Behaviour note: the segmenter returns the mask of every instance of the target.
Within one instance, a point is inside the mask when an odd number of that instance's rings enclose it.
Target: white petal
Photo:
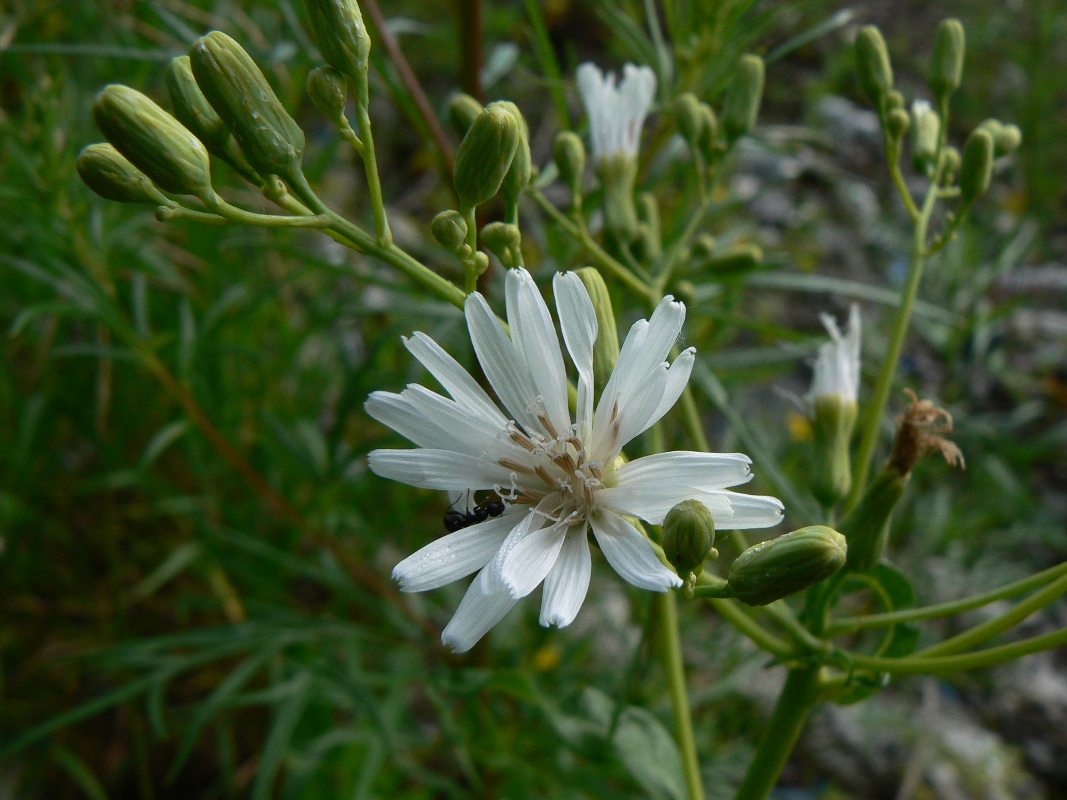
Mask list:
[[[627,490],[643,491],[646,486],[662,485],[679,487],[683,489],[704,491],[726,488],[748,482],[752,478],[750,457],[740,453],[719,454],[694,451],[672,451],[641,457],[616,468],[610,477],[605,478],[612,486]]]
[[[775,497],[750,495],[727,491],[721,493],[728,498],[731,508],[729,515],[723,515],[722,519],[713,512],[717,529],[748,529],[772,527],[783,519],[784,505]]]
[[[646,430],[661,419],[675,404],[687,385],[695,362],[695,348],[688,348],[679,355],[671,365],[667,372],[663,393],[658,406],[647,421],[639,433]]]
[[[509,269],[506,278],[507,313],[513,344],[524,358],[545,412],[558,434],[566,436],[570,429],[571,421],[567,403],[567,378],[560,344],[547,306],[533,279],[525,269]]]
[[[523,536],[517,538],[508,548],[501,567],[500,577],[513,598],[521,598],[532,592],[544,579],[556,562],[565,539],[568,526],[562,522],[545,527],[529,531]],[[502,545],[502,550],[508,545]]]
[[[509,455],[518,454],[518,447],[509,439],[499,435],[503,429],[498,422],[418,385],[411,385],[400,394],[373,392],[364,405],[369,416],[394,430],[420,447],[456,451],[479,457],[489,448]]]
[[[522,476],[488,460],[452,451],[420,448],[409,450],[374,450],[368,456],[368,465],[377,475],[421,488],[458,491],[468,490],[490,490],[496,485],[508,487],[514,476],[518,485],[522,486]]]
[[[486,376],[498,396],[515,420],[529,431],[544,431],[543,427],[537,419],[535,411],[537,392],[525,361],[481,295],[476,292],[468,296],[465,305],[465,312],[469,330],[476,354]]]
[[[540,618],[540,625],[545,626],[556,625],[562,629],[572,622],[583,604],[589,585],[591,570],[591,558],[585,524],[571,527],[554,566],[545,579]]]
[[[442,633],[442,643],[457,653],[467,652],[495,625],[514,607],[516,601],[503,589],[492,592],[483,592],[483,581],[477,576],[472,582],[451,620]]]
[[[594,439],[592,452],[596,454],[596,459],[611,464],[618,452],[630,442],[639,432],[647,427],[647,422],[660,404],[666,386],[667,362],[663,362],[645,377],[643,391],[633,394],[627,401],[619,400],[619,414],[613,423],[605,430],[603,439]]]
[[[554,292],[563,338],[571,358],[577,369],[579,377],[577,390],[576,417],[578,437],[584,441],[591,435],[592,424],[593,382],[593,349],[598,333],[598,325],[595,310],[586,288],[579,277],[573,271],[563,274],[557,274],[554,279]]]
[[[459,404],[481,413],[502,425],[506,423],[507,419],[469,373],[450,355],[439,346],[432,338],[421,332],[416,332],[409,338],[403,337],[403,344]]]
[[[399,563],[392,572],[392,577],[399,583],[401,592],[423,592],[440,587],[471,574],[485,566],[495,554],[511,529],[520,521],[515,512],[485,521],[447,535],[422,548]]]
[[[626,520],[610,511],[603,510],[597,515],[592,515],[590,520],[594,533],[607,561],[624,580],[640,588],[662,592],[671,587],[680,586],[682,582],[676,574],[667,568],[658,560],[650,543]]]

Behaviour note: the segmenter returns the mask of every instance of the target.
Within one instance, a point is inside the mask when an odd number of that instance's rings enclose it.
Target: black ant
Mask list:
[[[454,509],[450,506],[444,515],[443,520],[444,526],[448,532],[455,532],[484,521],[490,517],[499,517],[504,511],[506,506],[500,499],[493,497],[475,505],[473,509],[462,512]],[[468,504],[470,498],[468,492]]]

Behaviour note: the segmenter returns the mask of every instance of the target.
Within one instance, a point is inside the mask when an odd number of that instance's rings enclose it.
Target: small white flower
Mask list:
[[[566,366],[550,312],[529,273],[519,268],[506,274],[506,306],[510,337],[479,293],[469,295],[465,308],[467,325],[480,366],[507,411],[505,415],[458,363],[425,334],[416,333],[404,344],[446,390],[451,399],[414,384],[399,394],[375,391],[366,402],[368,414],[418,445],[416,450],[376,450],[369,455],[370,468],[379,475],[419,487],[453,492],[483,492],[505,503],[503,513],[440,538],[399,563],[392,574],[404,592],[427,591],[479,571],[441,639],[456,652],[467,651],[522,598],[544,582],[540,620],[543,625],[570,625],[585,599],[591,572],[590,527],[608,563],[626,580],[639,587],[659,592],[681,584],[677,575],[658,560],[650,543],[623,515],[659,524],[674,505],[687,498],[703,501],[721,529],[768,527],[780,521],[783,506],[777,499],[723,491],[751,479],[750,460],[742,454],[667,452],[617,464],[619,450],[673,407],[690,377],[695,351],[690,347],[669,366],[665,361],[680,332],[685,313],[684,305],[666,297],[650,318],[633,324],[594,412],[593,395],[593,346],[598,332],[594,307],[579,277],[572,273],[555,275],[554,292],[564,343],[577,370],[577,414],[573,422],[569,411]]]
[[[656,78],[652,69],[646,66],[624,65],[622,79],[616,87],[615,73],[604,74],[594,63],[586,62],[579,66],[576,75],[577,84],[588,118],[594,158],[600,159],[620,153],[630,157],[637,156],[642,127],[653,101],[656,90]]]
[[[813,406],[815,398],[824,395],[836,396],[843,400],[856,403],[858,399],[860,376],[861,321],[858,305],[853,304],[850,310],[847,332],[843,335],[833,317],[824,313],[819,317],[831,338],[830,342],[820,345],[814,368],[814,374],[811,389],[807,397],[809,406]]]

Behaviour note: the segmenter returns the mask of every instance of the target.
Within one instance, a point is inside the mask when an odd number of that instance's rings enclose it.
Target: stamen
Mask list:
[[[561,438],[552,424],[547,415],[544,411],[540,411],[537,416],[538,419],[552,437],[556,439]]]
[[[527,474],[539,474],[534,470],[527,466],[514,461],[508,458],[500,458],[497,462],[499,465],[511,470]]]
[[[555,484],[555,480],[542,465],[539,465],[534,468],[533,472],[550,486]]]

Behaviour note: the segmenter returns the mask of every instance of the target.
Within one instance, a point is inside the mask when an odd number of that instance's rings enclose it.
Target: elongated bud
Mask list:
[[[872,25],[866,25],[859,30],[855,42],[858,75],[861,87],[868,99],[877,106],[880,106],[883,96],[893,88],[893,74],[890,60],[885,42],[879,29]]]
[[[344,74],[359,79],[368,70],[371,41],[356,0],[306,0],[306,4],[312,37],[325,61]]]
[[[929,85],[937,98],[945,97],[956,91],[960,85],[965,54],[965,31],[959,20],[950,18],[941,21],[937,28],[929,75]]]
[[[886,549],[893,511],[903,495],[911,474],[902,474],[896,467],[886,464],[868,487],[859,502],[838,525],[848,544],[847,564],[850,570],[865,572],[873,569]]]
[[[591,298],[597,319],[598,331],[593,351],[594,385],[604,386],[614,369],[620,350],[616,323],[611,300],[607,287],[599,271],[591,266],[575,270]]]
[[[699,106],[699,110],[701,117],[701,134],[698,144],[701,154],[708,163],[714,162],[725,150],[725,146],[718,137],[719,131],[718,121],[712,108],[707,104],[702,102]]]
[[[175,117],[198,138],[211,151],[221,149],[230,138],[230,131],[203,94],[196,82],[188,56],[180,56],[170,60],[165,73],[165,81],[174,111]]]
[[[477,117],[485,108],[473,97],[464,93],[455,93],[449,100],[447,110],[448,119],[459,137],[464,137]]]
[[[911,124],[911,120],[907,112],[900,108],[896,108],[889,111],[886,116],[886,129],[890,139],[895,142],[899,143],[903,138],[907,132]]]
[[[961,159],[959,152],[955,147],[947,146],[942,149],[940,164],[941,180],[942,185],[951,186],[955,181],[960,168]]]
[[[734,561],[729,572],[728,584],[734,597],[749,605],[765,605],[802,590],[830,576],[845,564],[848,547],[844,536],[827,526],[809,526],[755,545],[742,552]]]
[[[995,157],[1001,157],[1015,153],[1021,144],[1022,138],[1021,130],[1015,124],[1006,124],[994,118],[990,118],[981,123],[977,128],[987,131],[993,139]]]
[[[765,68],[763,60],[756,55],[746,54],[739,61],[727,90],[722,110],[722,127],[728,141],[732,142],[749,132],[754,126],[757,118],[763,92]]]
[[[597,161],[596,170],[602,186],[604,218],[606,228],[615,240],[621,243],[628,243],[634,240],[638,231],[638,222],[634,198],[634,192],[637,170],[636,158],[620,151],[607,155],[602,155]]]
[[[711,514],[705,505],[696,500],[687,500],[673,507],[664,519],[662,531],[662,545],[667,558],[683,579],[690,573],[698,574],[703,571],[705,561],[709,558],[714,558],[717,554],[713,547],[715,540],[715,525]]]
[[[966,204],[971,203],[988,190],[991,181],[994,149],[993,139],[987,130],[978,129],[971,133],[965,143],[962,153],[958,182],[960,190],[961,201]]]
[[[763,260],[763,251],[758,245],[747,243],[741,243],[722,248],[716,252],[706,253],[707,247],[702,244],[694,249],[694,254],[698,257],[689,270],[693,274],[700,272],[712,272],[720,276],[743,273],[751,270],[758,266]],[[711,239],[710,247],[714,248],[714,239]]]
[[[674,102],[674,116],[676,120],[679,132],[689,145],[694,148],[698,146],[704,123],[704,118],[700,109],[700,100],[692,93],[686,92],[679,95]]]
[[[143,94],[129,87],[115,84],[105,88],[93,105],[93,114],[98,126],[112,145],[162,189],[169,192],[206,197],[215,196],[211,186],[209,155],[202,142],[176,119]]]
[[[82,180],[90,189],[103,198],[118,202],[156,205],[166,203],[167,199],[155,186],[149,178],[132,164],[110,144],[92,144],[83,149],[77,159],[77,170]]]
[[[217,113],[225,122],[251,165],[262,174],[274,174],[289,177],[299,174],[305,141],[303,132],[281,103],[260,69],[244,49],[228,35],[214,30],[194,43],[190,53],[192,71],[201,90]]]
[[[571,192],[572,201],[576,206],[582,194],[582,187],[585,164],[585,149],[580,137],[572,131],[563,131],[556,135],[553,148],[553,159],[557,166],[562,180]]]
[[[345,114],[348,86],[344,75],[338,70],[329,66],[321,66],[309,72],[306,87],[308,95],[318,110],[337,127],[342,128],[350,127]]]
[[[832,507],[849,492],[851,485],[850,443],[858,415],[858,407],[856,401],[834,394],[820,394],[813,399],[813,426],[815,457],[811,488],[817,500],[826,508]]]
[[[926,101],[916,101],[912,106],[912,157],[915,168],[920,171],[925,171],[932,164],[937,152],[940,132],[940,120],[938,115]]]
[[[480,234],[482,244],[497,256],[503,266],[508,269],[520,266],[517,261],[521,244],[521,235],[517,225],[500,222],[492,222],[483,227]]]
[[[513,114],[503,107],[497,106],[487,108],[477,117],[461,143],[456,155],[454,170],[454,184],[462,207],[471,208],[486,202],[498,193],[512,163],[520,138],[520,126]]]
[[[532,158],[530,148],[528,126],[519,108],[513,103],[505,101],[490,104],[490,107],[500,107],[512,114],[518,124],[519,136],[513,159],[504,179],[500,191],[506,202],[510,205],[515,205],[531,179],[532,171]]]
[[[431,224],[431,232],[439,244],[457,256],[462,255],[465,247],[468,228],[462,214],[454,210],[449,210],[440,213],[435,216]]]

